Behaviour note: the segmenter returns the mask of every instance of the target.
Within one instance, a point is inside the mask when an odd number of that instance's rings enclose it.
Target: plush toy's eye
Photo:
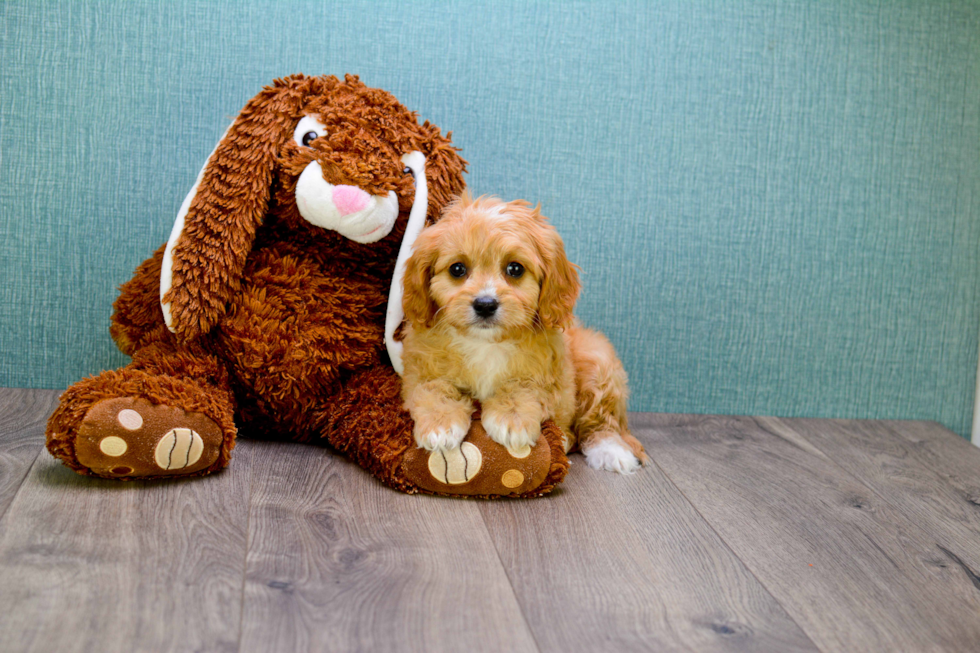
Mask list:
[[[294,141],[299,145],[305,147],[309,147],[314,140],[318,138],[324,137],[327,133],[326,127],[313,116],[304,116],[298,123],[294,130]]]
[[[403,173],[411,175],[414,179],[415,173],[415,171],[410,167],[406,166],[403,170]]]
[[[517,279],[524,275],[525,270],[524,266],[519,263],[515,262],[510,262],[507,266],[505,271],[507,275],[511,277]]]
[[[460,278],[464,277],[467,273],[467,269],[465,265],[460,262],[456,262],[449,267],[449,272],[452,277],[456,278]]]

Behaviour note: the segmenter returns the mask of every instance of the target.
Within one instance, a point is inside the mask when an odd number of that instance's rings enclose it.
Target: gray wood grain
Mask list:
[[[936,565],[935,544],[928,535],[802,437],[768,430],[752,418],[723,418],[637,414],[634,432],[644,441],[653,458],[746,565],[822,650],[855,651],[938,650],[973,651],[980,640],[980,603],[975,585],[957,568]]]
[[[35,459],[44,447],[44,431],[47,420],[56,405],[60,390],[36,390],[0,388],[0,519],[4,515]]]
[[[56,402],[58,391],[0,389],[0,651],[243,650],[506,650],[510,651],[745,650],[980,650],[980,450],[933,423],[725,418],[631,414],[634,428],[656,463],[630,478],[591,471],[578,456],[563,487],[540,500],[483,502],[403,495],[380,485],[355,465],[314,446],[240,441],[229,470],[207,478],[181,481],[122,483],[82,477],[62,466],[42,449],[44,424]]]
[[[570,474],[556,495],[534,501],[482,503],[480,508],[541,650],[554,653],[614,651],[682,650],[711,651],[816,651],[813,643],[709,527],[659,469],[652,465],[629,477],[589,469],[581,456],[574,456]]]
[[[321,448],[294,444],[257,443],[242,639],[242,651],[537,651],[478,510],[477,501],[405,495],[384,487],[361,469]]]
[[[152,482],[123,482],[93,479],[76,474],[45,453],[38,457],[0,524],[0,639],[3,650],[20,651],[229,651],[238,649],[249,493],[250,457],[247,444],[238,447],[230,469],[206,478]]]
[[[980,571],[980,480],[980,450],[937,423],[786,419],[760,418],[760,423],[774,432],[792,431],[803,436],[837,464],[874,491],[878,496],[934,539],[935,565],[960,565],[969,578],[977,578]]]

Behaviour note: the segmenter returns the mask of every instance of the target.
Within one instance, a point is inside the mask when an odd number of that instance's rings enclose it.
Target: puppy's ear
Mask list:
[[[543,326],[547,328],[563,328],[569,325],[573,318],[573,309],[580,292],[581,286],[576,268],[567,258],[562,240],[555,229],[546,223],[536,207],[533,214],[540,219],[540,244],[544,270],[538,304],[539,317]]]
[[[437,250],[430,230],[424,231],[415,242],[415,249],[411,257],[407,260],[404,278],[403,310],[406,319],[418,328],[431,328],[434,324],[438,307],[431,295],[430,290],[433,269],[437,255]]]
[[[219,321],[233,293],[239,288],[241,274],[258,228],[267,212],[276,160],[281,148],[291,136],[309,79],[298,76],[274,82],[273,86],[267,87],[247,104],[219,142],[180,209],[165,252],[161,274],[161,305],[168,328],[184,341],[206,333]]]

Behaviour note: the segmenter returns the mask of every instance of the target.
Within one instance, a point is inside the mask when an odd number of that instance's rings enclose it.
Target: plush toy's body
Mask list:
[[[304,441],[326,440],[387,483],[401,490],[485,496],[543,494],[563,478],[567,467],[557,426],[545,424],[545,436],[529,460],[516,462],[475,428],[471,435],[481,459],[462,479],[450,472],[450,462],[422,461],[411,437],[411,419],[401,406],[400,382],[385,352],[385,325],[389,291],[409,219],[434,221],[450,199],[462,190],[465,163],[435,126],[424,124],[386,92],[367,88],[355,78],[294,76],[265,89],[245,107],[216,148],[180,211],[170,242],[139,267],[116,301],[111,333],[122,350],[133,357],[131,365],[77,382],[64,394],[48,425],[48,450],[78,472],[119,479],[207,474],[228,464],[237,433]],[[389,330],[401,315],[388,316]]]

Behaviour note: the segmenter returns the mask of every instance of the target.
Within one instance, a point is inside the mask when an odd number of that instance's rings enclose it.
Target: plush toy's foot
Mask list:
[[[194,380],[154,375],[141,370],[125,368],[79,381],[63,394],[59,406],[48,422],[47,447],[52,454],[79,473],[123,480],[142,478],[191,476],[210,473],[227,466],[235,440],[235,431],[230,401],[219,388],[203,386]]]
[[[93,405],[79,425],[75,443],[75,451],[78,462],[96,475],[108,477],[133,477],[189,475],[207,468],[217,460],[222,442],[221,430],[216,423],[204,415],[165,405],[155,405],[144,399],[127,397],[99,401]]]
[[[401,399],[401,381],[387,365],[362,372],[349,380],[340,394],[332,401],[323,421],[325,434],[331,445],[369,471],[384,483],[402,492],[490,498],[501,497],[532,497],[547,494],[564,479],[568,471],[567,442],[561,430],[551,421],[544,422],[538,443],[526,451],[510,451],[489,439],[476,415],[468,435],[459,448],[445,454],[434,454],[417,446],[413,436],[413,422]]]
[[[563,478],[567,468],[567,460],[564,455],[561,431],[552,422],[546,422],[541,437],[534,447],[525,446],[518,450],[508,449],[490,439],[478,418],[474,418],[470,430],[462,444],[457,448],[445,451],[429,451],[419,448],[410,448],[405,454],[402,465],[404,479],[418,486],[422,490],[435,493],[485,497],[496,496],[535,496],[546,493]]]

